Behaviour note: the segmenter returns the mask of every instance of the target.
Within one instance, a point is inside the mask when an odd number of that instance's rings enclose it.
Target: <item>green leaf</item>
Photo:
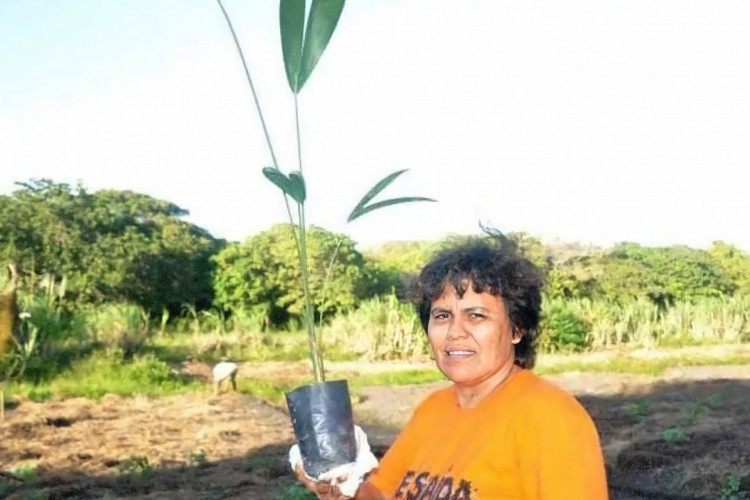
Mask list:
[[[409,169],[405,169],[396,171],[388,175],[375,184],[365,195],[353,209],[352,214],[363,208],[371,200],[399,176],[407,171]],[[350,215],[349,221],[352,221],[352,215]]]
[[[300,204],[304,202],[306,198],[306,188],[304,179],[301,171],[294,171],[289,173],[289,178],[291,186],[290,196],[294,199]]]
[[[350,222],[370,211],[387,206],[403,203],[421,201],[428,201],[435,202],[436,200],[430,198],[418,197],[405,197],[386,200],[368,205],[369,202],[389,185],[398,177],[409,169],[402,169],[394,172],[386,176],[375,184],[362,198],[352,211],[346,222]]]
[[[282,50],[286,74],[289,85],[292,91],[296,93],[298,90],[298,81],[300,72],[304,30],[305,14],[305,0],[281,0],[279,12]]]
[[[436,202],[437,200],[431,198],[421,197],[402,197],[398,198],[390,199],[377,202],[365,207],[359,207],[353,211],[348,218],[346,222],[350,222],[363,215],[374,210],[397,204],[422,201]]]
[[[346,0],[312,0],[311,6],[304,35],[304,43],[302,49],[302,56],[296,88],[291,88],[296,94],[300,91],[312,73],[327,46],[336,27]]]
[[[305,198],[305,188],[304,181],[299,173],[294,172],[288,177],[279,170],[273,167],[265,167],[262,171],[265,177],[275,185],[281,189],[283,193],[290,196],[299,203],[303,202]]]

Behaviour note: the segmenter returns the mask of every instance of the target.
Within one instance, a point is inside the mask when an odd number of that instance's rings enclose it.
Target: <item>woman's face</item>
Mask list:
[[[514,339],[511,324],[503,302],[500,298],[488,293],[475,293],[470,286],[460,299],[453,287],[448,285],[440,297],[432,302],[428,326],[428,335],[437,364],[442,373],[456,384],[469,387],[490,381],[509,372],[513,368],[514,358],[514,345],[520,340],[520,336]]]

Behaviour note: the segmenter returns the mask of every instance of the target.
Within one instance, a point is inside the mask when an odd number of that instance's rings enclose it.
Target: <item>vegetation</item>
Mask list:
[[[245,314],[254,318],[254,326],[261,329],[284,325],[293,319],[299,322],[305,314],[305,297],[299,284],[301,272],[297,255],[297,248],[290,236],[292,229],[288,224],[281,224],[249,238],[242,244],[230,244],[216,255],[217,270],[215,279],[216,305],[232,314]],[[314,314],[320,318],[352,310],[364,294],[367,281],[367,274],[363,256],[355,249],[355,243],[346,236],[332,233],[321,228],[311,227],[307,235],[308,249],[307,253],[308,287],[314,307]]]
[[[662,436],[663,440],[668,443],[676,445],[682,444],[686,443],[690,441],[690,436],[688,432],[682,428],[678,427],[672,427],[663,431]]]
[[[720,500],[742,500],[750,497],[750,493],[742,490],[742,478],[737,474],[731,474],[728,478],[726,483],[721,493]]]
[[[411,279],[436,250],[470,237],[460,235],[441,241],[393,242],[362,251],[351,238],[308,224],[305,212],[306,191],[297,114],[298,164],[286,174],[277,163],[268,131],[264,128],[273,163],[262,172],[282,192],[290,223],[276,225],[241,242],[226,242],[184,219],[189,211],[169,201],[134,192],[113,190],[89,191],[81,184],[74,186],[43,178],[19,182],[17,191],[0,196],[0,264],[15,263],[19,272],[17,284],[0,277],[0,290],[10,284],[13,294],[3,295],[0,364],[1,389],[34,400],[61,397],[101,398],[107,394],[159,396],[197,390],[204,386],[175,370],[175,365],[189,358],[212,363],[226,356],[237,361],[299,361],[311,356],[317,381],[324,378],[322,355],[331,360],[424,360],[430,357],[428,341],[407,298]],[[704,250],[685,247],[647,247],[627,242],[608,249],[545,243],[525,233],[509,233],[509,237],[543,272],[547,285],[538,343],[542,354],[748,342],[750,338],[750,254],[720,240]],[[296,108],[298,96],[326,47],[343,8],[343,0],[315,2],[307,16],[303,0],[281,0],[282,49],[288,82]],[[750,363],[750,356],[742,352],[721,358],[684,354],[644,360],[624,353],[593,361],[569,357],[553,364],[541,360],[537,371],[543,375],[571,371],[658,374],[675,367]],[[435,369],[414,369],[360,376],[351,382],[354,395],[364,386],[428,383],[444,379]],[[241,379],[240,390],[280,405],[285,391],[307,381],[302,375]],[[350,221],[379,208],[427,198],[412,197],[373,201],[403,170],[387,175],[365,194],[349,215]],[[121,462],[122,477],[142,486],[151,479],[155,468],[144,454]],[[689,405],[682,425],[695,426],[709,409],[722,405],[720,393]],[[747,498],[738,475],[728,476],[721,498]],[[692,438],[683,427],[671,427],[662,432],[663,441],[680,446]],[[27,483],[37,480],[36,466],[21,466],[10,471]],[[645,420],[654,409],[644,400],[626,410]],[[199,468],[207,464],[206,450],[194,449],[188,461]],[[298,485],[287,489],[282,498],[309,498]],[[0,477],[0,497],[10,489]],[[248,84],[256,94],[247,67]]]
[[[137,355],[127,360],[121,350],[110,351],[97,351],[86,357],[74,361],[71,366],[58,374],[33,381],[21,381],[10,386],[10,393],[19,393],[32,400],[44,400],[52,396],[63,397],[86,397],[92,399],[98,399],[108,394],[115,394],[126,397],[136,395],[159,396],[201,389],[198,383],[184,378],[173,372],[168,364],[156,358],[154,354]]]
[[[206,231],[183,220],[188,212],[172,203],[129,191],[104,190],[91,193],[81,185],[74,187],[44,179],[19,183],[20,189],[9,195],[0,195],[0,255],[4,261],[15,261],[22,273],[22,288],[44,291],[52,298],[65,296],[67,305],[95,305],[107,302],[133,302],[153,314],[167,309],[173,314],[178,313],[184,303],[204,308],[213,300],[212,275],[213,265],[210,258],[225,243],[214,238]]]
[[[303,485],[295,484],[288,487],[274,499],[277,500],[315,500],[316,496],[305,488]]]
[[[299,282],[301,271],[289,225],[276,225],[239,243],[227,243],[182,220],[188,211],[140,193],[109,191],[92,192],[47,180],[30,180],[10,195],[0,195],[0,258],[18,264],[19,281],[13,297],[17,318],[9,351],[0,357],[0,380],[12,381],[8,390],[38,399],[52,395],[100,397],[106,392],[164,394],[194,389],[195,385],[170,372],[171,365],[192,357],[211,362],[227,357],[239,361],[302,360],[309,354],[309,337],[301,330],[307,309]],[[608,250],[569,245],[546,245],[523,232],[509,236],[544,272],[548,283],[538,341],[541,352],[564,353],[619,348],[646,348],[747,342],[750,338],[750,255],[719,241],[705,251],[680,247],[649,248],[627,243]],[[428,359],[428,341],[408,300],[409,281],[435,250],[465,238],[460,236],[434,242],[397,242],[361,251],[349,237],[312,226],[307,231],[308,288],[321,340],[320,350],[331,360]],[[572,370],[654,373],[668,368],[667,362],[615,357],[594,365],[580,362],[539,368],[547,373]],[[685,365],[716,364],[715,359],[689,356],[669,363]],[[743,355],[725,357],[723,364],[746,363]],[[5,289],[9,278],[1,276],[0,287]],[[261,386],[247,391],[264,392]]]

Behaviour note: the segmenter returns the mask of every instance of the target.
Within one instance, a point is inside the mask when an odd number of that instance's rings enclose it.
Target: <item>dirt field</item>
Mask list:
[[[214,397],[207,393],[157,399],[106,397],[98,402],[81,399],[36,403],[25,401],[8,404],[4,423],[0,421],[0,471],[23,470],[26,482],[0,478],[0,497],[19,499],[37,498],[272,499],[293,481],[284,458],[293,437],[288,419],[284,412],[246,394],[230,394]],[[606,456],[612,499],[718,499],[727,488],[730,473],[742,478],[741,488],[750,491],[750,365],[672,370],[657,378],[631,375],[567,374],[549,378],[577,395],[591,413],[599,428]],[[377,452],[383,453],[420,399],[442,384],[415,386],[373,387],[363,389],[355,408],[357,419],[368,432]],[[282,363],[244,369],[245,377],[257,371],[285,370]]]

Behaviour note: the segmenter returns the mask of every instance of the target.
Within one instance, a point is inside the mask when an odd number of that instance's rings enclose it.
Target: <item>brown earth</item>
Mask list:
[[[15,499],[29,498],[272,499],[294,481],[284,459],[293,436],[285,412],[247,394],[226,394],[216,397],[206,393],[150,399],[108,396],[98,402],[84,399],[45,402],[13,401],[6,408],[5,421],[0,423],[0,471],[19,470],[36,471],[24,482],[0,476],[0,496]],[[750,491],[750,366],[672,369],[660,377],[629,375],[572,373],[548,378],[576,394],[592,415],[601,433],[613,499],[720,499],[731,473],[740,476],[744,490]],[[385,451],[417,402],[442,383],[417,386],[367,387],[357,392],[355,416],[366,430],[378,453]],[[241,376],[278,374],[282,376],[295,374],[299,367],[281,363],[242,367]],[[351,363],[337,367],[351,376],[376,369],[414,368],[414,364],[361,366]]]

